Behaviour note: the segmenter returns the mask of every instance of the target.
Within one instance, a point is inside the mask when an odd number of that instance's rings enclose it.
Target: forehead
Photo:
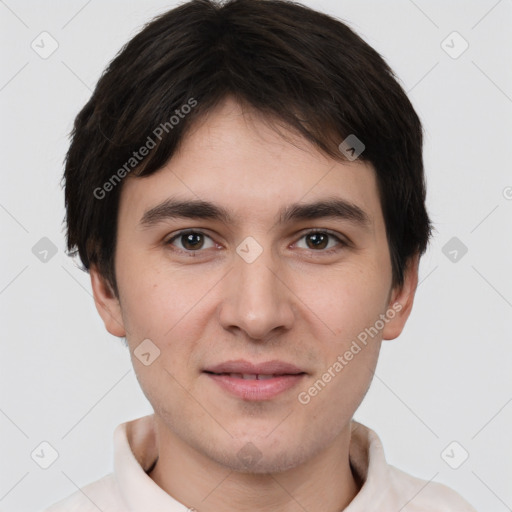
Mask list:
[[[299,202],[309,202],[338,197],[358,206],[375,222],[381,214],[375,172],[371,164],[358,160],[351,162],[336,161],[323,154],[310,142],[258,113],[241,106],[233,100],[227,98],[223,103],[200,120],[182,140],[179,149],[165,166],[150,176],[142,178],[132,176],[125,180],[121,197],[120,213],[140,216],[151,207],[157,205],[172,196],[178,196],[183,199],[209,201],[222,206],[236,215],[247,215],[254,218],[266,212],[268,221],[287,205]]]

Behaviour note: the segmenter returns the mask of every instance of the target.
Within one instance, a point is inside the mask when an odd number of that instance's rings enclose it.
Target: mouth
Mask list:
[[[205,373],[212,375],[216,375],[225,376],[232,378],[247,380],[268,380],[274,378],[285,376],[296,375],[301,375],[299,374],[258,374],[226,373],[215,373],[206,371]]]
[[[277,360],[256,364],[241,360],[226,362],[206,369],[202,372],[207,376],[225,392],[247,401],[259,401],[270,400],[296,386],[308,374],[294,365]]]

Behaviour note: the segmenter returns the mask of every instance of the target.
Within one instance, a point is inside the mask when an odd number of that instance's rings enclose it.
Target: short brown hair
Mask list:
[[[111,180],[126,176],[127,165],[136,150],[146,144],[158,126],[167,126],[166,133],[140,162],[133,161],[133,176],[145,176],[154,173],[170,159],[193,123],[215,107],[228,95],[297,131],[327,155],[338,160],[347,159],[338,146],[348,135],[354,135],[366,146],[359,158],[372,164],[375,169],[391,257],[394,285],[402,285],[405,266],[416,253],[424,254],[432,229],[425,205],[425,188],[422,151],[422,125],[408,98],[384,59],[344,23],[297,3],[284,0],[192,0],[155,18],[125,45],[103,73],[90,99],[76,117],[66,158],[64,172],[68,250],[72,254],[78,253],[85,268],[94,263],[117,292],[114,264],[119,197],[123,186]],[[196,105],[171,128],[170,117],[193,99]]]

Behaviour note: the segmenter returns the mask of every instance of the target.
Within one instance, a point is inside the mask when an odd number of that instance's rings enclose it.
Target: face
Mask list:
[[[247,456],[255,461],[253,472],[278,471],[297,466],[324,451],[344,432],[369,386],[382,341],[399,335],[410,311],[417,277],[417,265],[410,266],[402,289],[393,289],[390,256],[373,167],[358,160],[342,163],[326,158],[307,142],[287,131],[287,141],[264,120],[228,99],[186,137],[178,153],[160,170],[147,178],[126,178],[121,195],[115,263],[119,301],[95,269],[90,272],[97,306],[110,333],[127,338],[137,379],[156,413],[156,419],[169,436],[212,460],[235,470],[247,469]]]

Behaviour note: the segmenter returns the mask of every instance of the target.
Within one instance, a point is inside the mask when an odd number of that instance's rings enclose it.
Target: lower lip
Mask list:
[[[269,400],[286,391],[294,387],[301,381],[305,374],[289,375],[278,376],[270,379],[260,380],[253,380],[230,377],[229,375],[223,375],[206,373],[206,375],[219,385],[223,389],[238,397],[248,401],[258,401]]]

